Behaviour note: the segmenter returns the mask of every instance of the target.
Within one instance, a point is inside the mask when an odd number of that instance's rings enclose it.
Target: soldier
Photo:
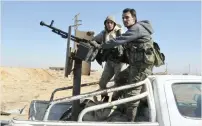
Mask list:
[[[108,50],[110,49],[103,51],[102,49],[103,53],[102,60],[106,61],[106,63],[104,69],[104,70],[100,79],[99,82],[100,89],[106,89],[106,86],[107,84],[114,75],[114,77],[115,79],[120,71],[121,71],[123,64],[124,63],[120,62],[120,59],[123,53],[123,48],[120,44],[120,46],[114,47],[115,48]],[[122,33],[121,25],[117,24],[116,25],[115,18],[112,16],[108,16],[104,22],[105,29],[98,34],[92,39],[101,44],[102,44],[111,39],[121,35]],[[102,93],[101,98],[103,101],[103,102],[107,102],[109,99],[109,98],[108,94],[103,94]]]
[[[120,72],[118,76],[115,79],[115,83],[119,86],[126,84],[136,83],[145,79],[150,75],[151,75],[155,60],[155,54],[153,50],[153,41],[151,36],[153,33],[153,29],[149,21],[147,20],[137,22],[136,11],[133,9],[127,8],[123,10],[122,18],[124,26],[128,29],[127,30],[126,32],[120,36],[112,39],[101,45],[97,45],[98,48],[104,49],[108,49],[113,48],[120,45],[125,45],[126,56],[128,61],[129,65],[124,71]],[[124,105],[124,109],[126,113],[129,118],[129,121],[135,121],[136,114],[137,112],[137,108],[139,104],[140,101],[134,101],[136,102],[131,102]],[[141,90],[142,90],[142,86],[141,86],[130,89],[115,94],[122,98],[124,98],[134,96],[140,94]]]

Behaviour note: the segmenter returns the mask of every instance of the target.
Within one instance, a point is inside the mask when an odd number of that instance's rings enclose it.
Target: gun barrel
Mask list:
[[[40,24],[41,26],[45,26],[49,27],[50,26],[45,23],[46,22],[41,21]]]
[[[45,24],[42,20],[40,23],[41,27],[42,26]]]
[[[51,31],[59,35],[63,38],[68,38],[68,33],[61,30],[52,26],[54,21],[52,20],[51,24],[49,25],[48,26],[45,22],[41,21],[40,24],[41,26],[45,26],[53,30]],[[71,40],[77,42],[84,41],[82,42],[86,42],[89,40],[82,39],[75,36],[71,35]]]

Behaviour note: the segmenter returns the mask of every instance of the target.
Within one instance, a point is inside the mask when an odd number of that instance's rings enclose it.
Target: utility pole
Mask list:
[[[90,69],[91,63],[88,63],[84,61],[82,61],[82,75],[90,75]],[[78,26],[82,24],[77,24],[83,20],[78,20],[78,18],[80,14],[79,12],[78,14],[76,14],[73,20],[74,20],[74,26],[75,32],[75,36],[78,37],[77,33],[76,35],[77,32],[76,31],[78,30]],[[74,48],[76,51],[77,47],[77,43],[74,43]]]
[[[83,25],[81,24],[77,24],[83,20],[78,20],[78,16],[81,14],[79,12],[78,15],[77,13],[73,19],[74,21],[74,25],[75,35],[77,38],[76,31],[77,30],[79,25]],[[77,46],[76,45],[78,44],[74,43],[74,49],[77,49]]]

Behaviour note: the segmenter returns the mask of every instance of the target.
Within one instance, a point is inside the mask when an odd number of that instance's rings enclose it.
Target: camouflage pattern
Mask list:
[[[103,49],[111,49],[115,47],[120,45],[124,45],[124,53],[125,55],[124,59],[126,59],[130,66],[123,71],[117,74],[115,78],[115,84],[116,86],[120,86],[133,83],[138,83],[136,82],[142,81],[152,74],[152,70],[154,66],[158,67],[164,64],[165,56],[160,52],[160,48],[157,48],[157,47],[151,36],[154,32],[152,27],[149,21],[147,20],[143,20],[145,21],[140,21],[133,25],[133,26],[128,28],[128,30],[119,37],[114,38],[102,44],[101,47]],[[148,107],[146,107],[142,105],[142,101],[138,100],[132,102],[121,105],[118,106],[117,110],[115,110],[113,115],[112,113],[108,120],[109,121],[132,121],[130,122],[139,121],[147,121],[149,120],[148,113]],[[124,91],[114,92],[112,98],[117,99],[121,98],[120,99],[138,95],[144,90],[142,85],[131,89],[125,90]],[[105,81],[105,77],[104,76],[101,80]],[[107,70],[105,74],[110,74]],[[102,88],[107,88],[105,87],[107,86],[104,87],[104,83]],[[108,68],[105,69],[108,70]],[[156,54],[159,53],[158,55]],[[140,104],[141,106],[138,105]],[[142,114],[145,113],[147,114]]]
[[[145,79],[150,75],[152,74],[153,64],[155,57],[154,58],[154,53],[150,52],[148,54],[147,50],[152,48],[152,42],[146,42],[143,44],[131,43],[127,44],[128,46],[128,51],[129,67],[118,75],[117,79],[115,80],[116,84],[116,85],[120,86],[126,84],[136,83]],[[132,122],[138,119],[136,119],[137,110],[139,106],[140,100],[136,100],[138,101],[128,103],[121,106],[123,112],[126,113],[129,118],[130,121]],[[137,95],[141,93],[142,91],[142,86],[141,86],[131,89],[122,91],[114,94],[116,98],[116,99],[121,98],[125,98]],[[145,50],[145,52],[143,51],[142,53],[142,50]]]
[[[133,66],[130,65],[130,66],[123,71],[119,73],[115,80],[116,85],[119,86],[125,85],[128,84],[135,83],[141,81],[142,81],[147,78],[147,76],[152,74],[153,65],[146,65],[148,66],[144,68],[140,68],[140,67],[135,65]],[[128,116],[130,121],[135,121],[136,114],[137,112],[137,108],[140,102],[139,99],[138,101],[132,102],[122,105],[119,106],[122,111]],[[138,86],[140,87],[135,87],[135,88],[122,91],[116,92],[113,95],[113,97],[120,98],[125,98],[137,95],[142,91],[142,86]]]
[[[119,86],[127,84],[136,83],[143,80],[147,78],[147,76],[152,74],[152,70],[154,65],[155,57],[153,45],[153,41],[151,36],[154,32],[150,22],[147,20],[143,20],[145,21],[140,21],[134,24],[133,26],[129,27],[127,31],[119,37],[112,39],[101,45],[102,50],[103,49],[109,49],[119,45],[125,45],[126,53],[126,57],[129,64],[129,67],[124,70],[125,71],[120,72],[116,78],[115,82],[117,86]],[[122,105],[121,104],[118,108],[129,117],[129,121],[133,121],[132,122],[136,120],[137,108],[139,108],[139,106],[140,100],[132,102]],[[135,87],[135,88],[117,92],[113,94],[113,97],[118,98],[125,98],[133,96],[140,94],[143,89],[142,86],[138,86],[140,87]]]

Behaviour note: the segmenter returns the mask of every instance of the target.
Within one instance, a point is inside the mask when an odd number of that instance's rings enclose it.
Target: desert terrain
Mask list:
[[[33,100],[49,100],[52,92],[57,88],[70,86],[73,85],[73,75],[71,75],[67,78],[64,77],[64,71],[59,71],[47,69],[35,68],[25,68],[5,67],[0,67],[0,75],[1,93],[0,97],[1,107],[1,112],[9,112],[13,114],[6,116],[1,114],[0,119],[10,119],[14,118],[26,120],[28,117],[28,113],[30,102]],[[82,74],[81,83],[81,84],[89,82],[94,82],[99,80],[101,73],[102,72],[94,71],[96,72],[91,72],[91,76],[83,75]],[[56,92],[54,99],[70,96],[72,95],[72,90],[67,91]],[[98,85],[94,85],[92,86],[86,87],[82,87],[81,89],[81,93],[83,93],[93,91],[98,89]],[[19,113],[19,109],[22,109],[23,107],[24,109],[20,115]]]

